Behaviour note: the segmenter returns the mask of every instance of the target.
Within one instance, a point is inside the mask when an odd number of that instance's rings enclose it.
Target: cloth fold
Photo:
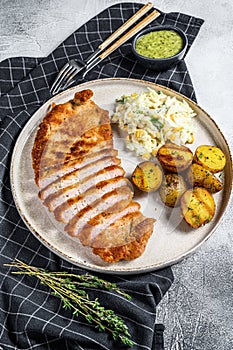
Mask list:
[[[61,301],[52,295],[50,291],[35,278],[26,276],[12,275],[10,269],[3,265],[17,258],[31,265],[42,267],[52,271],[64,270],[74,273],[83,273],[83,270],[59,257],[39,242],[26,227],[15,206],[10,185],[10,161],[15,142],[21,130],[37,109],[51,97],[49,89],[59,70],[69,59],[76,58],[86,59],[100,43],[140,8],[143,4],[131,3],[119,3],[108,8],[93,18],[77,30],[46,58],[17,57],[5,60],[0,63],[0,118],[1,122],[0,141],[0,178],[1,182],[0,213],[1,226],[0,237],[0,309],[0,349],[34,349],[38,350],[53,349],[120,349],[126,347],[111,339],[108,334],[98,332],[82,318],[74,316],[71,312],[63,309]],[[125,320],[135,342],[133,349],[163,350],[163,325],[156,325],[156,306],[174,281],[172,271],[169,267],[157,271],[139,275],[123,276],[101,275],[101,277],[114,282],[132,296],[132,301],[127,301],[109,291],[90,291],[90,296],[96,297],[107,307],[111,308]],[[86,75],[85,79],[77,78],[76,84],[91,80],[114,77],[127,77],[147,80],[167,86],[195,100],[195,92],[185,62],[181,61],[178,65],[167,71],[159,73],[143,68],[136,62],[131,50],[131,44],[129,41]],[[161,13],[160,17],[150,25],[167,24],[177,26],[186,32],[189,44],[187,53],[195,39],[203,22],[202,19],[179,13]]]

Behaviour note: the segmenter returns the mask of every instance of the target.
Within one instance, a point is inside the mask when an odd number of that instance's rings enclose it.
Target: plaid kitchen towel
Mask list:
[[[70,58],[86,59],[101,42],[140,8],[143,4],[129,3],[118,3],[106,9],[77,30],[46,58],[16,58],[8,59],[0,63],[0,118],[1,122],[0,151],[0,179],[1,183],[0,214],[1,225],[0,236],[0,286],[0,349],[34,349],[38,350],[57,349],[97,350],[102,349],[125,349],[126,347],[111,339],[108,334],[98,332],[81,317],[74,316],[71,311],[63,309],[61,301],[50,293],[47,287],[40,284],[36,278],[11,274],[11,268],[2,265],[17,258],[31,265],[42,267],[52,271],[61,270],[79,274],[85,271],[59,257],[39,242],[24,224],[15,206],[11,192],[9,172],[12,152],[16,140],[23,127],[36,110],[51,97],[49,90],[59,70]],[[174,281],[172,271],[170,267],[157,271],[139,275],[127,276],[101,276],[110,281],[116,282],[118,286],[128,292],[133,298],[129,301],[109,291],[91,291],[91,295],[98,298],[106,307],[111,308],[124,319],[129,328],[135,343],[133,349],[163,350],[163,325],[156,325],[156,306]],[[167,86],[195,100],[195,92],[184,60],[171,69],[161,73],[157,73],[139,66],[131,52],[131,43],[128,42],[88,73],[84,79],[77,79],[76,84],[91,80],[115,77],[127,77],[146,80]],[[189,44],[187,52],[195,39],[203,22],[202,19],[179,13],[161,13],[160,17],[150,25],[161,24],[173,25],[183,30],[187,35]]]

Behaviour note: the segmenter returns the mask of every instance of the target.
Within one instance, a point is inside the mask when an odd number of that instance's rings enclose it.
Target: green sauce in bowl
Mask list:
[[[177,54],[182,50],[183,46],[183,40],[180,35],[176,32],[171,30],[160,30],[156,31],[152,31],[142,36],[137,40],[135,48],[137,53],[145,57],[154,58],[166,58],[171,57]]]

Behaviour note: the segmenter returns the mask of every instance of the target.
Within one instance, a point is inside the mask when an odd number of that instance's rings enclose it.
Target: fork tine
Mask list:
[[[70,66],[69,61],[67,64],[63,66],[63,67],[60,71],[50,90],[52,94],[54,94],[59,90],[62,83],[63,78],[72,68],[72,66]]]
[[[73,79],[78,72],[76,69],[67,79],[66,83],[64,83],[63,88],[66,89],[69,85],[73,83]]]
[[[66,84],[67,77],[71,76],[69,75],[76,71],[76,68],[71,65],[69,65],[69,68],[64,72],[59,81],[57,85],[53,90],[53,94],[55,94],[59,92],[59,90],[64,89],[64,85]]]
[[[69,62],[65,64],[59,72],[57,76],[50,89],[52,91],[59,80],[64,71],[69,67]]]
[[[65,75],[61,84],[61,88],[63,88],[64,89],[73,77],[77,74],[79,70],[75,67],[72,67],[72,69],[68,71],[66,75]]]

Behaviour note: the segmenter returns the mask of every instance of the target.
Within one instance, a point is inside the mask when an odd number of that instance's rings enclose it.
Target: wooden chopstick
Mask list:
[[[146,4],[121,26],[113,33],[102,43],[99,45],[99,49],[102,51],[116,39],[132,25],[138,20],[145,14],[153,7],[153,3],[149,2]]]
[[[160,13],[156,10],[155,10],[151,13],[140,22],[128,32],[119,39],[114,43],[111,46],[98,56],[101,60],[108,56],[109,55],[120,46],[136,34],[150,23],[160,15]]]

